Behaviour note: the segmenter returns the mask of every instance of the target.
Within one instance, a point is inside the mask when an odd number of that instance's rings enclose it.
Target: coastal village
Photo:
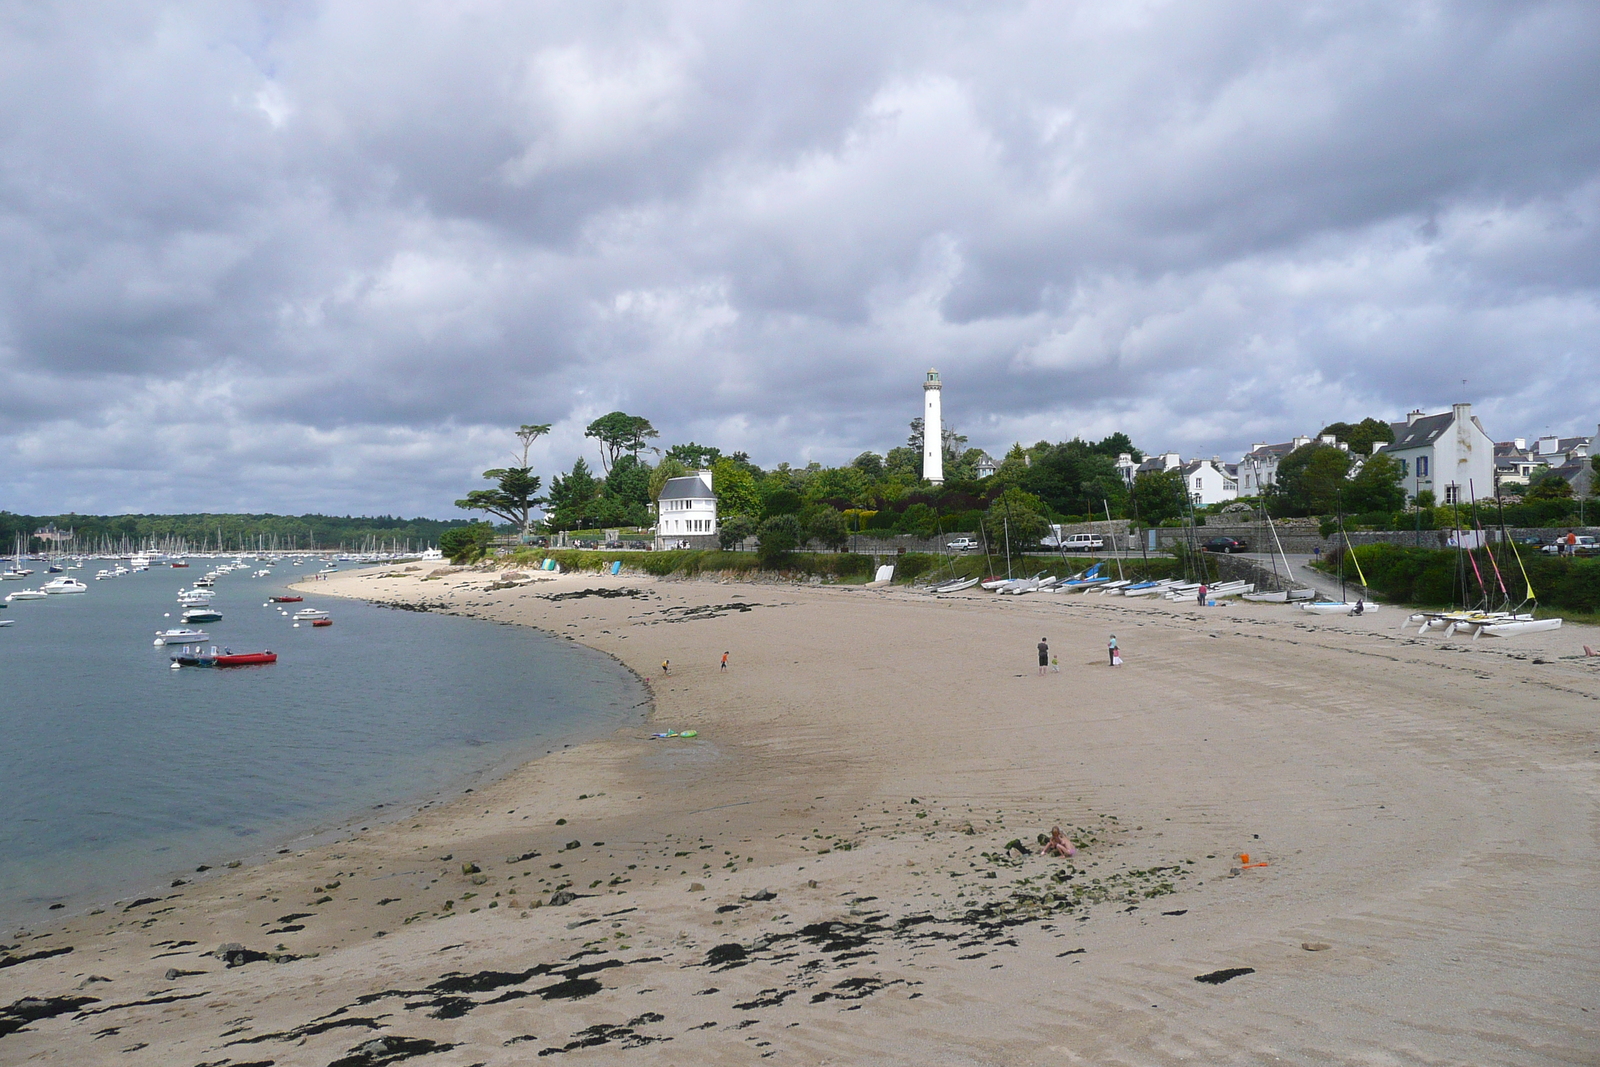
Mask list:
[[[234,0],[228,4],[9,4],[0,25],[9,109],[0,164],[0,1067],[1598,1067],[1600,1044],[1600,2],[1253,4],[1216,2],[526,4]]]

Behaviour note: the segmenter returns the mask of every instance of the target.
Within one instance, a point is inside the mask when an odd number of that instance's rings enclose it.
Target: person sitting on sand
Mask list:
[[[1038,656],[1038,670],[1039,676],[1044,676],[1049,662],[1049,652],[1047,639],[1041,637],[1040,641],[1037,646]]]
[[[1356,616],[1360,616],[1364,614],[1364,599],[1358,598],[1356,603],[1350,614],[1352,617]]]

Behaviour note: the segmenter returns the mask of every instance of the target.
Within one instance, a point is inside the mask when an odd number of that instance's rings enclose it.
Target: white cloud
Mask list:
[[[37,511],[222,507],[451,513],[451,502],[505,455],[511,427],[530,420],[557,424],[534,454],[545,474],[592,450],[582,425],[617,406],[653,418],[664,437],[748,450],[759,462],[837,460],[902,442],[928,365],[944,372],[947,416],[981,446],[1126,430],[1145,447],[1224,454],[1340,420],[1472,399],[1497,436],[1589,430],[1600,392],[1588,368],[1600,333],[1600,11],[1579,2],[1449,8],[1423,2],[1275,8],[1225,3],[888,4],[820,9],[696,2],[555,7],[501,2],[385,7],[330,0],[291,9],[253,4],[96,17],[45,6],[0,30],[0,459],[4,507]]]

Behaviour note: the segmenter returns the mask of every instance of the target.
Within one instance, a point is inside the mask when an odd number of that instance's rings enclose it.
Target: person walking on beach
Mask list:
[[[1051,673],[1060,673],[1059,662],[1058,655],[1052,654],[1050,658],[1050,665]]]
[[[728,668],[729,651],[725,651],[722,655],[720,665],[720,672],[726,672]]]
[[[1038,669],[1039,676],[1044,676],[1049,663],[1049,650],[1046,638],[1042,637],[1037,647],[1038,653]]]
[[[1114,634],[1109,637],[1108,645],[1109,665],[1116,666],[1119,660],[1117,639]]]

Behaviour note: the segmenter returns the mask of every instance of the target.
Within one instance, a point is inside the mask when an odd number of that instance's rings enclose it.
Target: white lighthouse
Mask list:
[[[924,382],[925,397],[923,459],[923,477],[935,485],[943,483],[942,459],[942,440],[941,387],[940,374],[931,368]]]

